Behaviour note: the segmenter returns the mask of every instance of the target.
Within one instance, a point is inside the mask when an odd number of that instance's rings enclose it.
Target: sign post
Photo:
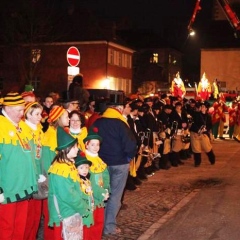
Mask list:
[[[73,77],[78,74],[79,74],[80,70],[77,66],[80,62],[80,53],[78,49],[76,47],[72,46],[67,51],[67,61],[70,66],[68,66],[68,71],[67,69],[68,75],[68,86],[70,85],[70,81],[72,81]]]

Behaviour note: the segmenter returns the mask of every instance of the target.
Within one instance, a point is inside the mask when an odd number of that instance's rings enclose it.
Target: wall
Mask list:
[[[201,76],[204,71],[206,73],[208,80],[212,82],[213,80],[217,78],[218,80],[222,82],[222,81],[226,82],[226,90],[239,90],[240,86],[239,82],[240,80],[240,49],[201,49]]]

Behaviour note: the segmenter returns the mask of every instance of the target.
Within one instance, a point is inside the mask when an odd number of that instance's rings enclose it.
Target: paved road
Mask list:
[[[186,240],[190,239],[197,240],[240,240],[240,230],[239,226],[240,222],[240,144],[230,141],[215,142],[214,145],[215,150],[218,156],[218,161],[216,165],[218,171],[212,175],[213,182],[208,187],[201,189],[191,201],[181,209],[173,218],[163,225],[160,228],[154,235],[155,236],[148,239],[157,240]]]

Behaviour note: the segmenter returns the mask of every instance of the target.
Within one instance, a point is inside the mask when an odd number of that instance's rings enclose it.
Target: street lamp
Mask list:
[[[194,36],[195,35],[195,31],[191,28],[189,30],[189,36]]]

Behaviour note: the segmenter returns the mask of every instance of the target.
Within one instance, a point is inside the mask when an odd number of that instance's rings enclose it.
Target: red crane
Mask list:
[[[217,1],[221,7],[224,12],[227,19],[234,30],[235,32],[236,35],[240,29],[240,22],[238,18],[238,17],[234,11],[231,7],[228,0],[217,0]],[[202,0],[197,0],[195,6],[192,16],[189,23],[188,28],[189,32],[192,31],[192,26],[195,20],[197,14],[200,9],[201,11],[200,2]]]

